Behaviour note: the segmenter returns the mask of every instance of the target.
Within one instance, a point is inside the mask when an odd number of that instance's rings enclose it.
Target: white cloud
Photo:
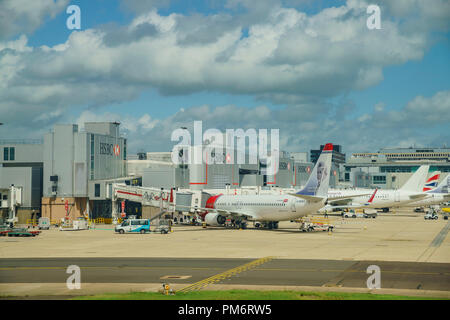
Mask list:
[[[41,25],[48,17],[52,18],[68,6],[69,0],[2,0],[0,3],[0,40],[9,38],[20,33],[31,33]]]
[[[450,135],[445,136],[439,133],[445,130],[448,125],[450,110],[450,91],[441,91],[430,97],[416,97],[400,109],[393,111],[375,110],[371,113],[367,113],[356,119],[352,119],[343,115],[339,120],[332,116],[334,110],[325,107],[325,113],[318,113],[314,119],[302,116],[300,111],[295,112],[292,108],[286,107],[279,110],[272,110],[263,105],[251,108],[228,105],[214,107],[207,105],[195,106],[163,118],[155,119],[149,113],[141,116],[124,116],[108,113],[99,114],[88,111],[83,112],[78,118],[73,121],[81,126],[87,121],[121,121],[121,132],[125,133],[128,140],[130,153],[138,150],[159,151],[170,151],[176,143],[170,141],[172,131],[181,127],[187,127],[193,135],[193,122],[201,120],[203,124],[203,133],[208,129],[218,129],[224,133],[227,129],[280,129],[280,147],[287,151],[307,151],[327,142],[331,142],[343,145],[345,152],[352,152],[374,150],[388,146],[408,147],[413,145],[420,146],[439,146],[445,143],[450,144]],[[423,114],[438,107],[440,117],[427,117]],[[346,112],[347,116],[353,112],[350,107]],[[318,105],[311,107],[318,109]],[[432,129],[439,129],[435,133]]]
[[[117,92],[117,99],[124,101],[135,95],[139,91],[146,88],[156,88],[164,94],[182,94],[206,90],[240,94],[252,94],[256,95],[285,94],[300,96],[330,97],[350,90],[361,90],[377,83],[382,79],[382,69],[387,66],[420,58],[426,48],[426,40],[423,34],[408,36],[400,34],[394,23],[386,23],[383,32],[370,34],[365,27],[364,12],[354,12],[359,9],[348,5],[337,8],[324,10],[318,14],[310,17],[294,9],[274,8],[263,22],[250,26],[248,37],[242,38],[242,30],[240,25],[224,26],[224,32],[206,42],[180,43],[187,35],[192,33],[184,22],[186,18],[180,15],[161,16],[154,11],[139,16],[128,26],[128,33],[144,25],[154,27],[148,35],[141,34],[132,41],[115,42],[114,46],[109,46],[105,39],[115,37],[104,30],[89,30],[73,33],[65,44],[53,47],[33,48],[32,52],[14,51],[5,55],[18,56],[17,64],[21,68],[7,84],[9,90],[22,96],[28,92],[45,91],[43,98],[67,98],[68,103],[106,104],[116,100],[111,98],[109,92]],[[201,17],[212,24],[219,16]],[[100,88],[80,91],[94,84]],[[313,37],[309,30],[315,30]],[[27,86],[17,85],[26,82]]]
[[[294,9],[281,8],[279,1],[262,1],[250,7],[250,1],[228,1],[229,9],[241,5],[248,9],[253,18],[247,20],[221,13],[209,15],[160,15],[153,9],[138,16],[127,26],[109,29],[105,27],[72,33],[66,42],[50,47],[29,47],[26,37],[0,43],[0,118],[5,122],[32,130],[48,126],[66,116],[69,110],[90,106],[90,111],[83,112],[79,119],[97,118],[102,121],[119,115],[97,113],[96,107],[131,101],[145,90],[154,89],[165,95],[180,95],[202,91],[250,95],[277,103],[287,104],[283,112],[275,113],[263,105],[256,110],[229,105],[211,109],[210,105],[190,108],[169,117],[171,124],[164,119],[154,119],[151,114],[125,118],[121,121],[130,133],[136,133],[136,142],[149,143],[137,135],[143,132],[165,132],[190,120],[203,119],[219,127],[229,124],[256,127],[278,126],[289,133],[287,141],[293,146],[304,144],[308,138],[318,145],[325,136],[335,134],[345,141],[355,138],[351,130],[341,127],[341,123],[355,125],[345,118],[354,107],[347,104],[341,113],[334,106],[324,103],[327,98],[370,87],[382,81],[384,67],[421,59],[428,48],[430,33],[438,29],[448,31],[448,24],[442,23],[448,15],[435,9],[426,8],[425,2],[416,0],[408,10],[405,2],[396,6],[383,2],[388,14],[382,16],[383,30],[368,31],[366,25],[368,1],[348,1],[346,5],[325,9],[311,16]],[[424,111],[425,104],[437,100],[443,103],[448,98],[444,93],[423,102],[419,97],[404,108],[418,117],[413,119],[398,112],[389,113],[378,107],[375,113],[361,117],[356,131],[361,134],[360,143],[367,143],[371,136],[364,134],[366,126],[402,125],[407,120],[443,121],[436,110],[429,114]],[[3,34],[7,36],[33,29],[47,17],[56,14],[68,1],[36,0],[37,11],[20,11],[19,2],[6,1],[1,4],[12,12],[11,16],[26,16],[30,22],[23,29],[8,20],[8,30]],[[407,28],[404,22],[413,13],[417,14],[419,9],[424,10],[419,15],[420,28]],[[442,9],[447,8],[447,2],[436,0],[435,4]],[[393,14],[398,13],[403,19],[394,19]],[[248,27],[248,37],[243,31]],[[325,118],[334,112],[333,118]]]

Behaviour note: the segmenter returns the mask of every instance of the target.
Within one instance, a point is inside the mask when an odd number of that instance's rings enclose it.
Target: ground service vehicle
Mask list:
[[[38,221],[38,229],[41,230],[49,230],[50,226],[50,219],[47,217],[40,217]]]
[[[424,219],[427,220],[436,220],[438,219],[438,215],[437,214],[433,212],[428,212],[430,213],[425,214]]]
[[[117,232],[121,234],[128,233],[140,233],[142,234],[150,232],[150,220],[148,219],[127,219],[120,224],[115,227],[115,232]]]

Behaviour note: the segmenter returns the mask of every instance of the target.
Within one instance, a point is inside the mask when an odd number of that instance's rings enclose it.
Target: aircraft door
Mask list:
[[[296,212],[296,210],[295,201],[297,200],[293,199],[292,198],[291,206],[291,210],[292,212]]]
[[[396,191],[394,194],[395,202],[400,202],[400,192]]]

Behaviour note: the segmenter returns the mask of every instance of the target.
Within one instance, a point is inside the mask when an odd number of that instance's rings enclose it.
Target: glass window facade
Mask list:
[[[90,136],[90,172],[90,179],[93,180],[94,178],[94,157],[95,151],[94,140],[94,136],[92,133]]]
[[[100,197],[100,184],[95,184],[95,197]]]

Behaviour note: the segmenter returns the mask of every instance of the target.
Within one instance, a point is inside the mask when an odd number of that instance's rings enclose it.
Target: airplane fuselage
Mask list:
[[[413,202],[417,202],[419,200],[410,197],[419,193],[402,190],[386,190],[378,189],[371,203],[367,203],[376,189],[360,189],[342,190],[334,189],[328,191],[329,200],[333,200],[333,197],[351,196],[357,194],[367,194],[364,196],[355,197],[352,201],[352,206],[361,206],[361,208],[382,208],[402,206]]]
[[[233,212],[239,212],[250,217],[248,220],[264,221],[278,221],[293,220],[316,212],[325,205],[326,198],[321,201],[313,203],[297,197],[289,195],[241,195],[237,196],[229,195],[221,195],[214,204],[215,209]]]
[[[405,206],[411,207],[426,206],[433,205],[437,205],[445,202],[449,200],[450,198],[449,194],[441,194],[429,193],[427,198],[426,198],[422,200],[410,203]]]

